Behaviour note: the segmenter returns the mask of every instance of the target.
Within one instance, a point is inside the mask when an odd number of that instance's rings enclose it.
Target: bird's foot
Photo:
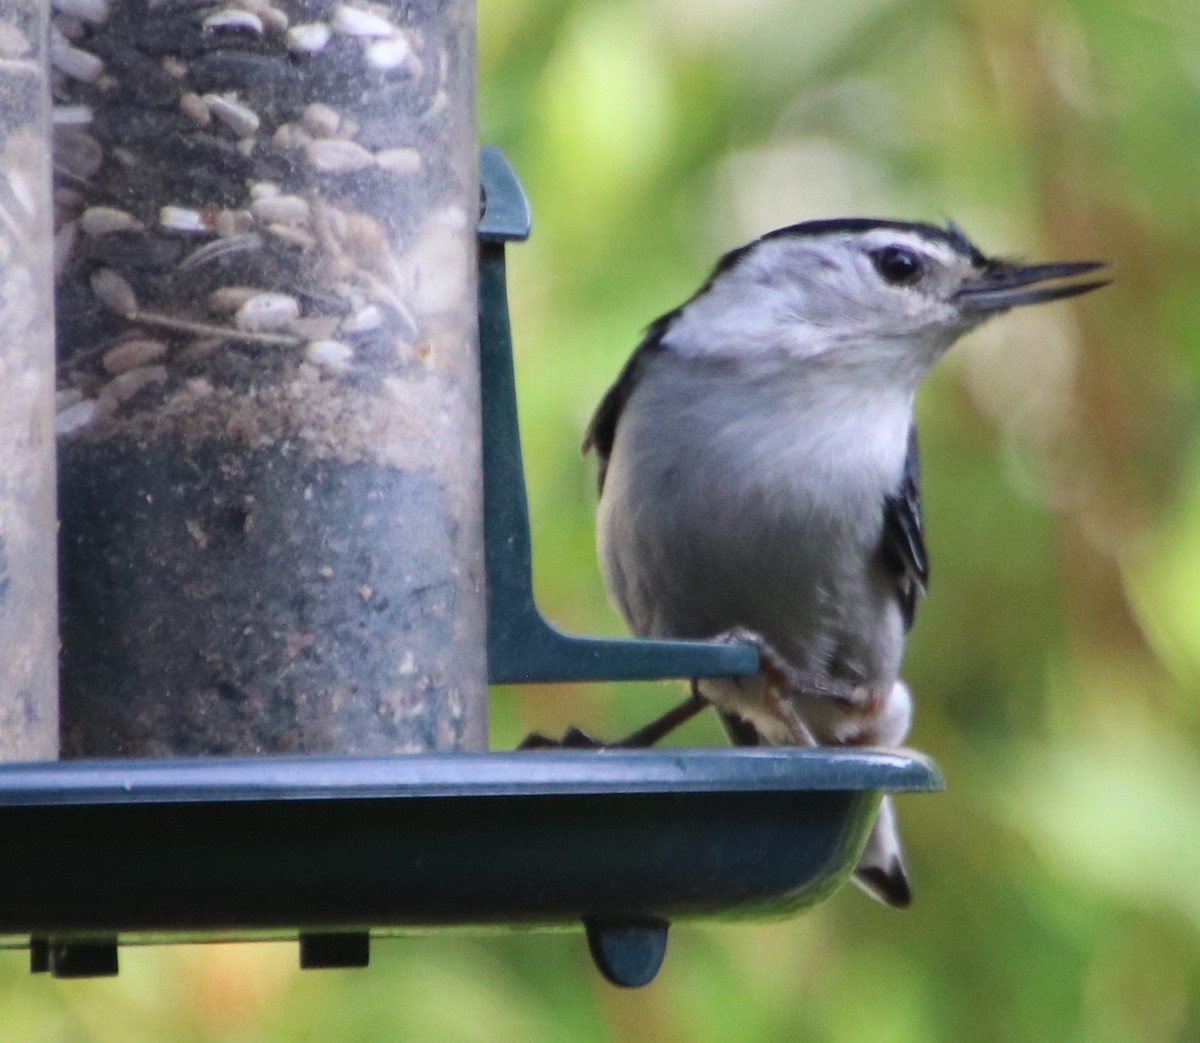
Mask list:
[[[827,673],[795,668],[760,634],[748,628],[736,627],[719,635],[716,640],[728,643],[749,644],[759,653],[760,674],[769,688],[794,697],[829,700],[846,710],[858,713],[870,712],[879,696],[867,687],[830,677]]]
[[[693,682],[692,692],[689,698],[623,739],[607,744],[574,727],[568,728],[561,740],[555,740],[536,732],[527,736],[517,748],[521,750],[558,748],[565,749],[642,749],[651,747],[664,737],[707,707],[708,703],[702,698]]]
[[[607,747],[604,743],[573,726],[568,728],[561,738],[557,740],[538,732],[528,734],[516,749],[520,750],[557,749],[601,749]]]

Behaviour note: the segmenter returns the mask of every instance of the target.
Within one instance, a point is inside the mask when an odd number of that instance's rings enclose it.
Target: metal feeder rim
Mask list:
[[[917,792],[942,790],[944,781],[936,765],[917,751],[868,748],[767,748],[502,752],[363,756],[268,756],[264,757],[142,760],[91,760],[0,764],[0,807],[289,801],[728,792],[855,791]]]

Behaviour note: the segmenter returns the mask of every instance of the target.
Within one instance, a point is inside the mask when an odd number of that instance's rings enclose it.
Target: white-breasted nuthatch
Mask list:
[[[959,337],[991,316],[1022,305],[1058,300],[1101,287],[1104,281],[1066,281],[1101,267],[1101,261],[1027,265],[986,257],[958,228],[858,218],[807,222],[773,231],[722,258],[701,288],[684,304],[655,321],[597,410],[583,444],[599,456],[598,549],[606,586],[635,635],[664,638],[740,637],[758,642],[764,669],[756,678],[701,681],[691,706],[715,705],[738,744],[901,744],[910,729],[912,706],[899,672],[906,636],[930,575],[923,536],[913,398],[920,381]],[[863,888],[890,905],[905,906],[911,900],[908,876],[890,802],[886,797],[855,874]]]

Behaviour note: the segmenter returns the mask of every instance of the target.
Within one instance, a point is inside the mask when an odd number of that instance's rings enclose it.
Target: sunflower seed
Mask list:
[[[53,16],[52,23],[59,32],[68,40],[74,43],[81,41],[86,36],[87,30],[83,22],[76,17],[59,13]]]
[[[210,110],[214,116],[240,137],[252,135],[257,131],[260,125],[260,118],[252,109],[236,100],[232,95],[207,94],[202,97],[208,103]]]
[[[96,140],[87,134],[72,128],[63,127],[54,129],[53,142],[54,164],[57,170],[83,181],[88,181],[98,172],[103,161],[103,149]]]
[[[339,113],[329,106],[318,102],[308,104],[303,113],[301,119],[301,125],[315,138],[333,137],[337,132],[341,121]]]
[[[159,223],[161,227],[169,230],[193,233],[211,233],[213,229],[211,221],[200,211],[193,209],[170,205],[160,208]]]
[[[53,208],[53,222],[56,232],[69,223],[76,223],[81,212],[81,207],[63,204],[55,197]]]
[[[311,362],[321,368],[331,372],[341,372],[348,368],[354,354],[353,346],[340,341],[326,339],[310,342],[305,349],[305,357]]]
[[[126,402],[148,386],[166,382],[168,376],[166,367],[159,365],[130,369],[117,376],[101,389],[99,397],[99,405],[103,408],[104,400],[107,399],[117,404]]]
[[[290,22],[288,15],[281,9],[272,5],[268,0],[237,0],[237,5],[239,9],[252,13],[261,19],[263,28],[278,32],[284,32],[288,29]]]
[[[263,31],[263,22],[259,16],[249,11],[235,8],[226,8],[209,15],[202,20],[202,25],[205,30],[212,31],[235,31],[250,32],[261,35]]]
[[[275,195],[255,199],[250,206],[250,211],[256,218],[265,222],[289,225],[303,224],[309,218],[309,204],[304,198],[293,195]]]
[[[281,241],[306,250],[314,248],[317,244],[316,237],[302,228],[290,225],[275,223],[267,226],[267,231]]]
[[[290,20],[286,12],[277,7],[267,6],[265,9],[258,11],[265,27],[277,32],[285,32],[289,29]]]
[[[383,313],[377,305],[367,305],[358,309],[342,321],[340,328],[343,333],[356,333],[367,332],[379,328],[383,321]]]
[[[198,94],[189,91],[182,94],[180,98],[180,107],[183,112],[199,125],[206,127],[211,124],[212,116],[208,102]]]
[[[99,236],[115,232],[143,230],[144,224],[128,213],[120,209],[104,206],[92,206],[84,210],[80,218],[80,228],[88,235]]]
[[[93,25],[102,25],[108,20],[110,13],[110,8],[108,0],[51,0],[51,9],[73,17]]]
[[[400,34],[392,37],[372,42],[365,48],[364,55],[367,66],[382,71],[389,71],[401,68],[408,62],[412,55],[412,49],[407,39]]]
[[[269,292],[258,294],[248,300],[239,308],[234,317],[234,322],[237,327],[248,332],[271,332],[285,330],[300,314],[299,305],[295,298],[285,294]]]
[[[226,346],[228,340],[212,337],[195,340],[177,354],[177,361],[184,366],[202,365]]]
[[[53,194],[53,200],[58,212],[69,215],[62,220],[69,220],[76,219],[86,207],[86,195],[73,188],[59,185],[54,187]]]
[[[107,268],[96,269],[90,278],[90,285],[94,294],[99,302],[110,311],[126,317],[133,317],[138,312],[138,303],[135,293],[126,279],[114,270]]]
[[[288,122],[279,126],[272,138],[272,143],[282,149],[288,149],[302,146],[312,141],[312,136],[298,124]]]
[[[310,165],[320,173],[345,173],[357,171],[370,166],[375,162],[371,153],[355,142],[338,139],[321,139],[308,143],[305,147],[306,156]]]
[[[371,264],[385,263],[390,253],[388,235],[379,222],[369,215],[358,212],[346,214],[344,240],[347,251],[361,261]]]
[[[288,29],[286,36],[288,49],[293,52],[304,53],[313,53],[318,52],[326,46],[331,36],[331,28],[325,23],[319,22],[296,25]]]
[[[81,401],[83,397],[83,393],[76,387],[61,389],[55,391],[55,413],[59,413]]]
[[[52,112],[52,123],[56,126],[75,126],[92,124],[94,115],[91,106],[83,104],[76,105],[54,105]]]
[[[237,238],[253,235],[254,221],[248,210],[221,209],[217,214],[214,225],[217,234],[223,238]]]
[[[332,339],[339,326],[340,320],[337,315],[321,315],[305,317],[298,319],[292,324],[292,331],[302,339],[311,341]]]
[[[376,164],[382,169],[392,174],[406,176],[419,172],[422,166],[421,155],[416,148],[400,148],[388,149],[375,153]]]
[[[56,436],[63,436],[71,434],[83,429],[90,425],[96,417],[97,409],[97,402],[93,399],[83,399],[67,407],[56,414],[54,426]]]
[[[333,30],[344,35],[370,38],[391,36],[396,30],[392,24],[382,17],[374,13],[347,5],[341,5],[335,11],[331,22]]]
[[[138,154],[129,148],[118,146],[113,148],[112,152],[112,156],[126,168],[131,170],[137,167],[140,162],[140,158]]]
[[[122,342],[104,354],[101,361],[103,368],[111,374],[118,375],[145,366],[162,358],[167,354],[167,344],[157,340],[140,338]]]
[[[99,80],[104,71],[104,63],[100,58],[90,52],[71,46],[59,32],[52,37],[50,43],[50,56],[53,67],[68,77],[82,82],[93,83]]]
[[[237,311],[251,299],[261,294],[262,290],[256,287],[240,286],[224,286],[212,291],[208,299],[211,310],[220,313],[232,313]]]
[[[77,220],[71,220],[64,223],[54,235],[53,246],[53,267],[56,285],[60,282],[69,262],[72,257],[79,230],[79,224]]]

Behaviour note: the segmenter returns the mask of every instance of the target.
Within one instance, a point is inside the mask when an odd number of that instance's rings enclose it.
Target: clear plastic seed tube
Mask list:
[[[51,258],[49,141],[49,107],[46,97],[45,9],[37,0],[0,0],[0,760],[53,759],[58,751],[58,724],[53,406],[54,340]]]
[[[474,96],[473,5],[466,0],[225,0],[54,0],[49,39],[53,71],[62,603],[63,753],[75,756],[295,752],[369,753],[481,747],[485,744],[485,652],[474,232],[479,204]]]

